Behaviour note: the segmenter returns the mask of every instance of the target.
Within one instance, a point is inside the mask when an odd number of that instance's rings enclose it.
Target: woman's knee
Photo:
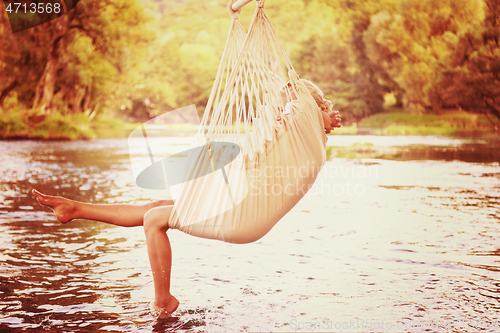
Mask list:
[[[143,219],[143,225],[146,232],[149,230],[157,229],[166,231],[169,227],[168,223],[169,223],[170,214],[171,210],[171,206],[158,206],[147,211]]]

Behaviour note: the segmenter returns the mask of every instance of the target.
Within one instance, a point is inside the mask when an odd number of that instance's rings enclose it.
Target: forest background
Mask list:
[[[24,31],[12,33],[4,3],[0,6],[0,138],[90,138],[123,130],[124,122],[142,122],[168,111],[193,104],[201,111],[207,102],[230,25],[226,0],[81,0],[75,8],[60,18]],[[442,128],[441,134],[457,133],[457,129],[468,134],[497,131],[500,118],[500,0],[267,0],[266,8],[281,41],[299,75],[316,83],[342,114],[345,133],[356,133],[356,127],[381,127],[395,125],[420,127],[424,133],[427,128]],[[255,3],[244,7],[240,19],[245,27],[249,26]]]

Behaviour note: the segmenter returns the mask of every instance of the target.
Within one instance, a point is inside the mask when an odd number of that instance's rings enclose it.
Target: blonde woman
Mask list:
[[[170,292],[170,283],[172,256],[169,239],[166,232],[169,228],[169,220],[174,204],[174,200],[163,200],[141,205],[125,204],[90,204],[71,200],[63,197],[47,196],[33,189],[32,193],[40,204],[48,207],[53,210],[57,219],[62,223],[67,223],[74,219],[83,219],[94,220],[118,226],[129,227],[143,227],[146,237],[148,255],[153,275],[155,294],[155,299],[151,306],[152,313],[157,317],[166,317],[177,309],[179,302]],[[336,127],[340,127],[341,118],[338,111],[332,111],[332,103],[325,99],[320,89],[309,81],[302,80],[319,107],[323,120],[324,129],[327,134]],[[281,91],[283,106],[277,120],[281,121],[281,117],[286,117],[286,105],[296,98],[288,84]]]
[[[301,81],[306,87],[320,109],[321,110],[325,131],[327,134],[334,130],[334,128],[341,128],[341,117],[339,111],[333,111],[333,103],[325,98],[323,92],[314,84],[310,80],[301,79]],[[291,82],[280,89],[280,94],[282,105],[280,114],[277,117],[277,121],[281,122],[283,115],[287,115],[287,104],[296,98],[291,86]]]

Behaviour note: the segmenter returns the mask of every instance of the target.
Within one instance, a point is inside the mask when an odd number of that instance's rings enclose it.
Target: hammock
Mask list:
[[[248,243],[260,239],[286,214],[290,211],[307,192],[314,182],[325,161],[325,147],[327,139],[320,110],[304,84],[300,80],[278,39],[275,31],[264,10],[264,0],[257,0],[257,6],[247,34],[238,19],[239,11],[231,13],[232,21],[230,31],[215,80],[194,145],[201,148],[191,149],[184,165],[184,179],[171,189],[176,200],[168,226],[191,235],[233,243]],[[282,122],[276,119],[281,114]],[[284,67],[288,71],[285,78]]]

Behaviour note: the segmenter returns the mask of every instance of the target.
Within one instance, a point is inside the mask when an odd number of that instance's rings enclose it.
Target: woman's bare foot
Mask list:
[[[32,192],[39,204],[47,206],[53,210],[59,222],[66,223],[77,217],[77,208],[75,202],[65,198],[45,195],[34,189]]]
[[[162,304],[162,306],[159,306],[156,301],[152,302],[150,305],[150,310],[152,315],[156,318],[163,318],[168,317],[177,309],[179,305],[179,301],[173,296],[172,295],[170,301],[166,304]]]

